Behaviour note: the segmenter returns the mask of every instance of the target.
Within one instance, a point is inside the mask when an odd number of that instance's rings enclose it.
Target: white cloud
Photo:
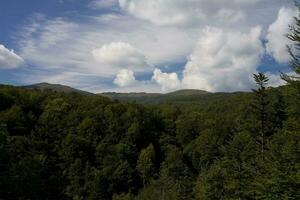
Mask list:
[[[182,26],[199,24],[203,23],[207,23],[208,19],[210,23],[223,24],[230,24],[240,22],[245,19],[245,15],[244,8],[254,5],[262,1],[263,0],[234,0],[230,1],[226,0],[214,0],[210,1],[204,0],[185,0],[187,1],[179,0],[119,0],[120,7],[124,10],[137,17],[142,19],[147,20],[155,24],[163,26],[176,25]]]
[[[153,80],[158,84],[161,86],[163,91],[170,91],[179,89],[181,85],[180,81],[176,73],[164,73],[160,71],[162,70],[156,69],[155,69],[153,73],[153,75],[152,80]]]
[[[256,67],[258,66],[263,49],[260,39],[261,31],[261,27],[252,28],[250,32],[246,33],[226,31],[218,28],[212,28],[208,27],[203,33],[199,40],[184,69],[183,87],[199,89],[210,91],[225,91],[246,90],[250,88],[251,84],[252,74],[256,72]]]
[[[134,84],[137,83],[136,78],[135,80],[134,72],[130,70],[124,69],[122,69],[116,76],[115,80],[114,78],[114,83],[119,86],[122,87],[126,87]]]
[[[7,49],[4,45],[0,44],[0,69],[11,69],[19,67],[24,61],[23,59],[12,50]]]
[[[111,68],[116,68],[118,69],[123,68],[130,69],[135,71],[139,71],[144,70],[150,67],[150,66],[147,62],[146,58],[139,50],[135,48],[131,45],[127,43],[121,42],[111,42],[113,43],[106,44],[99,48],[92,50],[92,54],[95,60],[100,64],[106,67]]]
[[[130,69],[137,71],[141,70],[150,71],[152,70],[151,66],[156,65],[170,64],[183,61],[193,46],[198,30],[189,31],[188,34],[180,29],[172,28],[165,28],[157,27],[151,24],[140,21],[127,16],[109,14],[87,19],[89,20],[85,23],[78,23],[72,22],[66,19],[58,18],[49,20],[44,17],[38,17],[32,20],[32,23],[26,25],[22,31],[22,35],[18,35],[19,39],[18,44],[20,55],[32,66],[38,66],[39,69],[54,70],[58,69],[83,73],[91,73],[96,74],[102,77],[109,77],[113,76],[122,68],[126,67],[131,64]],[[116,58],[106,59],[95,59],[92,53],[98,50],[103,53],[105,48],[106,54],[113,53]],[[122,52],[122,47],[127,52],[129,51],[131,58],[127,58]]]
[[[277,87],[283,85],[287,84],[286,83],[281,77],[280,74],[275,74],[268,72],[264,74],[268,77],[269,81],[268,80],[268,85],[272,87]]]
[[[268,42],[266,46],[267,52],[274,57],[277,62],[282,63],[288,62],[290,59],[290,57],[288,53],[286,45],[289,45],[293,43],[285,36],[289,33],[289,25],[293,24],[293,17],[297,15],[297,10],[284,7],[283,7],[279,10],[278,15],[276,21],[269,26],[267,37]]]
[[[185,63],[188,55],[196,57],[198,46],[195,45],[206,26],[218,27],[224,33],[241,33],[235,35],[237,39],[231,39],[232,46],[229,52],[230,55],[235,55],[234,48],[241,52],[238,41],[240,36],[252,27],[261,24],[265,31],[269,24],[273,22],[280,7],[289,5],[281,0],[273,0],[271,5],[268,0],[214,0],[210,1],[202,0],[130,0],[118,0],[123,10],[117,10],[105,9],[105,14],[96,14],[86,15],[75,21],[74,18],[48,18],[44,16],[37,16],[16,35],[18,54],[35,70],[40,70],[34,75],[47,79],[55,80],[65,82],[64,78],[57,79],[58,74],[78,73],[77,77],[67,75],[63,76],[74,85],[77,81],[79,85],[84,82],[84,88],[94,88],[95,83],[106,89],[120,91],[142,91],[157,90],[160,85],[153,81],[150,74],[154,67],[170,66],[169,72],[176,63],[176,71],[184,69],[179,69],[178,63]],[[125,69],[149,75],[148,79],[140,80],[138,86],[132,85],[121,88],[113,84],[114,77],[121,69]],[[204,80],[204,88],[213,89],[229,89],[229,77],[225,81],[221,75],[214,81],[219,83],[212,83],[213,78],[206,78],[213,70],[205,71],[202,65],[201,76]],[[191,67],[186,67],[199,62],[196,58],[192,59],[189,58],[188,63],[184,70],[186,76],[184,80],[185,87],[203,88],[199,77],[191,81],[193,73],[187,73]],[[241,66],[233,75],[235,79],[249,79]],[[97,0],[98,6],[111,6],[114,0]],[[246,88],[245,80],[240,82],[240,87],[235,86],[232,90],[236,88]],[[228,48],[230,44],[223,44],[219,48]],[[236,56],[227,60],[231,60],[243,60]],[[105,87],[99,83],[103,80]],[[227,70],[220,68],[218,72]],[[245,61],[247,66],[251,61]],[[255,66],[250,71],[250,76]],[[248,46],[254,46],[249,42]],[[252,56],[249,60],[255,60]],[[218,56],[218,60],[223,60]],[[194,77],[199,76],[195,73]]]

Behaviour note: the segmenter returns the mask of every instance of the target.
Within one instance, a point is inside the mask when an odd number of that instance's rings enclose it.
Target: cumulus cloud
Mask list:
[[[201,36],[185,67],[183,76],[183,86],[187,88],[203,89],[209,91],[224,91],[247,90],[251,84],[252,74],[256,72],[256,67],[258,66],[263,49],[260,38],[261,32],[261,27],[252,28],[250,32],[246,33],[226,31],[219,28],[214,28],[208,27]]]
[[[153,75],[152,80],[153,80],[158,84],[160,85],[163,91],[170,91],[175,90],[180,88],[181,84],[181,83],[176,73],[164,73],[159,69],[155,69],[153,73]]]
[[[112,42],[101,47],[93,50],[92,53],[95,60],[106,67],[116,68],[120,69],[121,68],[132,69],[130,70],[140,71],[150,67],[145,56],[130,44],[122,42]]]
[[[267,39],[268,41],[266,47],[267,52],[274,57],[277,62],[282,63],[288,62],[291,59],[287,50],[287,45],[291,45],[292,43],[286,36],[289,32],[289,25],[293,25],[293,17],[297,15],[297,10],[289,8],[283,7],[279,10],[277,18],[274,23],[271,24],[268,29]]]
[[[245,13],[243,9],[246,6],[250,6],[262,1],[260,0],[234,0],[230,1],[226,0],[216,0],[212,1],[202,0],[189,0],[187,1],[177,0],[119,0],[120,7],[124,10],[137,17],[142,19],[147,20],[155,24],[163,26],[170,25],[190,25],[202,23],[209,19],[210,22],[223,23],[230,24],[240,22],[245,19]]]
[[[125,87],[135,84],[137,82],[134,75],[134,72],[130,70],[126,69],[122,69],[116,76],[115,80],[114,78],[114,83],[119,86],[121,87]]]
[[[238,51],[242,51],[239,46],[240,36],[246,35],[250,28],[259,24],[265,29],[272,23],[280,7],[290,5],[282,0],[272,0],[272,6],[268,0],[214,0],[210,1],[202,0],[118,0],[94,0],[90,5],[94,4],[94,8],[104,8],[105,12],[99,12],[98,14],[82,15],[79,20],[72,18],[48,18],[44,16],[37,16],[24,26],[16,36],[18,45],[18,54],[33,68],[40,71],[32,76],[48,77],[54,75],[53,79],[62,82],[64,78],[57,79],[57,73],[63,74],[67,73],[66,77],[72,84],[86,82],[85,88],[93,87],[96,83],[105,89],[109,88],[118,91],[146,91],[157,90],[161,85],[150,78],[154,66],[161,68],[166,65],[170,66],[169,71],[175,66],[174,71],[184,70],[183,86],[203,89],[222,90],[230,86],[229,79],[220,75],[214,80],[212,75],[206,75],[214,72],[215,67],[208,66],[206,71],[200,58],[195,58],[201,53],[201,49],[197,43],[199,36],[203,35],[202,31],[207,26],[219,27],[223,35],[231,35],[228,33],[236,33],[231,43],[218,46],[225,49],[232,47],[227,55],[232,56],[226,60],[217,55],[218,60],[224,60],[224,66],[231,65],[227,62],[238,63],[234,60],[241,60],[233,49],[235,43]],[[148,77],[136,84],[125,87],[119,87],[113,83],[114,78],[123,68],[138,73],[147,74]],[[248,68],[250,61],[245,61],[246,66],[242,65],[232,76],[236,79],[250,79],[242,72],[237,72]],[[199,63],[201,70],[194,77],[200,76],[193,81],[192,68],[196,69]],[[122,10],[105,9],[117,2]],[[246,88],[246,81],[241,81],[240,87],[235,86],[232,90],[239,88]],[[76,78],[68,75],[69,71],[77,73]],[[187,55],[191,55],[188,60],[188,64],[183,68],[187,59]],[[220,66],[218,72],[227,71]],[[224,36],[224,42],[228,40],[229,36]],[[252,40],[248,45],[253,47]],[[255,60],[254,58],[250,56],[249,60]],[[253,67],[250,74],[254,71],[255,67]],[[104,81],[102,86],[99,80]],[[203,79],[204,86],[200,83]]]
[[[7,49],[4,45],[0,44],[0,69],[11,69],[19,67],[24,61],[23,59],[12,50]]]

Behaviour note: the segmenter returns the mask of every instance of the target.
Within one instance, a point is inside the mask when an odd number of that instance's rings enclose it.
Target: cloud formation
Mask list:
[[[119,69],[122,68],[130,69],[135,71],[139,71],[144,70],[150,67],[145,56],[137,49],[128,43],[120,42],[111,42],[113,43],[106,44],[99,48],[93,49],[92,54],[94,58],[102,67],[115,68]]]
[[[252,28],[249,33],[226,31],[219,28],[214,28],[208,27],[203,32],[185,67],[183,75],[183,86],[186,88],[192,88],[210,91],[227,91],[246,90],[250,88],[251,84],[252,74],[256,72],[256,68],[260,61],[260,57],[263,52],[263,47],[260,39],[261,33],[261,27]]]
[[[255,5],[263,0],[215,0],[211,1],[203,0],[189,0],[185,1],[179,0],[119,0],[120,7],[124,10],[136,17],[149,21],[155,24],[162,26],[190,26],[202,24],[207,22],[208,20],[217,24],[230,24],[240,22],[245,19],[246,15],[244,8],[248,6]]]
[[[32,83],[40,80],[37,76],[52,80],[65,81],[69,80],[73,85],[80,85],[79,80],[84,83],[84,88],[94,88],[95,84],[101,85],[106,90],[122,91],[139,90],[158,92],[180,88],[186,88],[205,89],[211,91],[228,91],[249,89],[252,76],[258,66],[263,51],[261,41],[266,39],[265,34],[270,24],[274,22],[278,11],[283,5],[289,6],[281,0],[273,0],[271,6],[268,0],[214,0],[210,1],[202,0],[107,0],[94,0],[89,4],[101,9],[88,16],[84,15],[78,20],[71,18],[48,18],[42,15],[36,15],[23,28],[18,36],[18,52],[34,70],[30,71],[32,79],[26,79]],[[118,80],[135,80],[134,76],[130,76],[130,71],[138,76],[142,74],[137,87],[134,83],[128,85]],[[177,73],[162,73],[167,65],[169,71]],[[261,31],[257,28],[251,28],[261,24]],[[127,70],[127,73],[121,73],[120,70]],[[152,77],[153,68],[158,68],[154,72]],[[103,86],[98,82],[103,80]],[[110,6],[117,8],[112,10]],[[74,77],[72,73],[77,73]]]
[[[24,61],[23,59],[12,50],[7,49],[4,45],[0,44],[0,69],[11,69],[19,67]]]
[[[266,45],[266,48],[267,52],[275,58],[277,62],[282,63],[288,62],[290,60],[290,56],[287,50],[287,45],[291,45],[292,43],[286,36],[289,32],[289,25],[291,25],[295,22],[293,22],[294,17],[298,14],[297,10],[284,7],[283,7],[279,10],[278,15],[276,21],[269,26],[268,31],[267,37],[266,37],[268,41]]]
[[[152,80],[156,82],[157,84],[161,86],[162,90],[163,91],[165,92],[169,91],[176,90],[180,89],[181,85],[181,83],[176,73],[164,73],[159,69],[155,69],[153,73],[153,75]]]
[[[122,69],[116,76],[115,80],[114,78],[114,83],[119,86],[121,87],[125,87],[130,86],[136,83],[137,83],[136,78],[135,80],[134,72],[130,70],[126,69]]]

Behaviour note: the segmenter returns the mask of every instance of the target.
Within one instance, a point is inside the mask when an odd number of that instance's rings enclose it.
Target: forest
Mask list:
[[[290,47],[291,67],[295,72],[293,76],[281,74],[287,85],[276,88],[268,87],[268,77],[261,72],[253,75],[256,86],[251,93],[240,93],[211,95],[207,94],[199,94],[202,100],[195,98],[183,101],[167,101],[154,104],[142,104],[117,100],[98,95],[87,95],[74,92],[67,93],[48,90],[28,89],[4,85],[0,86],[0,199],[7,200],[57,200],[61,199],[84,200],[210,200],[231,199],[252,200],[256,199],[279,200],[300,199],[300,61],[300,57],[297,53],[300,47],[300,19],[296,18],[296,23],[288,37],[295,42],[295,51]]]

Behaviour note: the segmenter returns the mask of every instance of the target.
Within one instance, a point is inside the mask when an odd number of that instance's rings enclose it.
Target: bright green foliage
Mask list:
[[[139,172],[142,178],[144,183],[148,183],[149,182],[151,177],[154,177],[155,169],[155,150],[152,144],[151,143],[148,147],[142,150],[139,156],[139,158],[137,162],[137,169]]]

